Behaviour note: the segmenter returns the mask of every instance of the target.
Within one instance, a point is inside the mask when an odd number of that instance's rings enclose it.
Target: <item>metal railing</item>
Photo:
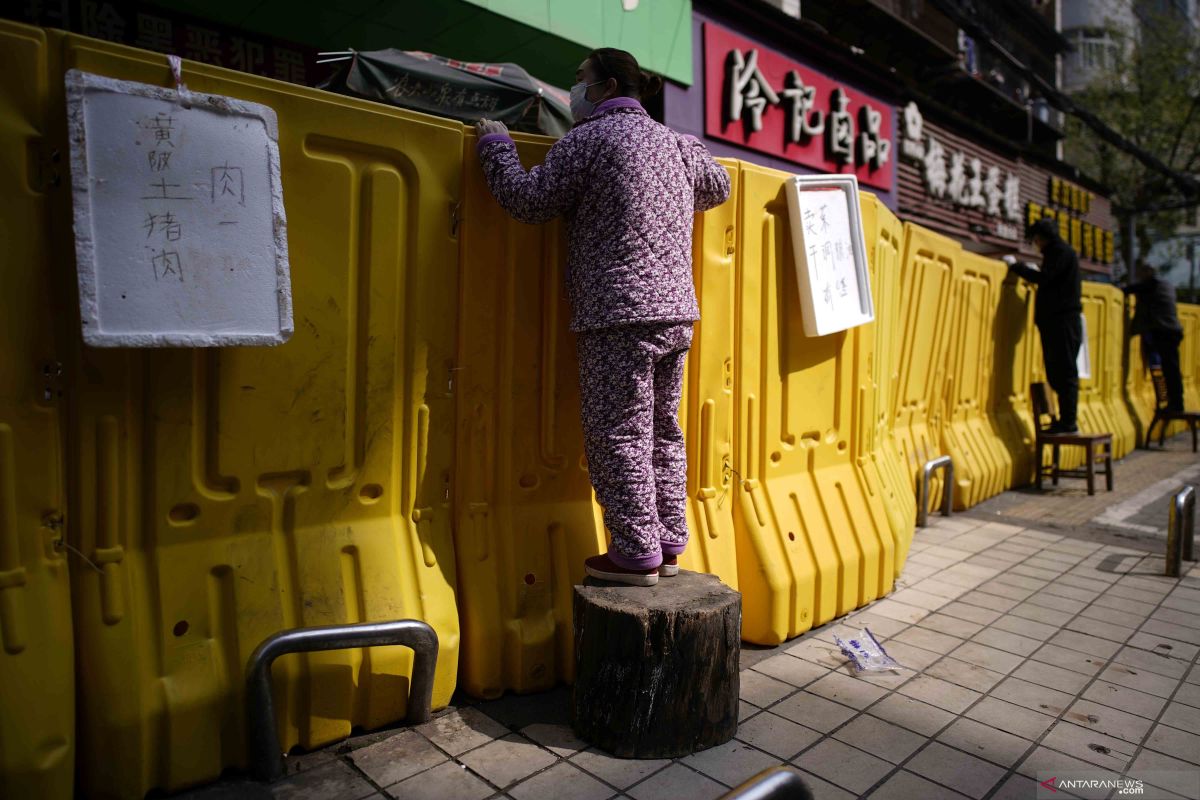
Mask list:
[[[814,795],[796,770],[782,766],[776,766],[763,771],[719,798],[719,800],[814,800]]]
[[[247,680],[247,711],[249,762],[253,776],[259,781],[273,781],[283,777],[285,770],[276,726],[270,680],[271,666],[278,657],[288,654],[365,647],[398,645],[411,648],[414,654],[407,720],[410,724],[422,723],[430,719],[434,676],[438,654],[438,636],[427,623],[415,620],[392,621],[302,628],[282,631],[265,639],[250,657]]]
[[[1173,498],[1169,514],[1165,576],[1178,578],[1181,572],[1182,560],[1195,561],[1194,547],[1196,498],[1194,486],[1184,486]]]
[[[943,482],[942,515],[947,517],[952,515],[954,483],[954,468],[952,459],[948,454],[929,461],[924,465],[918,498],[918,512],[917,527],[926,527],[929,512],[930,492],[930,485],[932,474],[939,469],[944,471]]]

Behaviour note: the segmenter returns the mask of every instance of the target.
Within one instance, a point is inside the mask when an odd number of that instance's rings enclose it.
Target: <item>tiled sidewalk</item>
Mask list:
[[[567,800],[714,798],[766,767],[787,762],[802,770],[818,798],[1034,798],[1039,771],[1087,770],[1139,778],[1181,797],[1195,796],[1200,779],[1200,637],[1200,567],[1181,580],[1162,578],[1163,558],[1136,549],[989,521],[985,514],[934,520],[918,533],[896,593],[837,622],[773,649],[745,648],[743,655],[741,719],[737,738],[726,745],[675,761],[626,761],[609,757],[574,739],[566,722],[567,690],[459,707],[414,730],[379,731],[288,762],[295,774],[272,788],[276,798],[326,800],[372,798]],[[866,624],[905,668],[899,673],[857,677],[831,641]],[[193,796],[252,796],[265,790],[227,782]]]

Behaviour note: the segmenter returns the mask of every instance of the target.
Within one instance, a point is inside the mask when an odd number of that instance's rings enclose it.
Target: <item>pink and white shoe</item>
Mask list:
[[[603,554],[585,559],[585,571],[589,576],[602,580],[636,586],[652,586],[657,584],[660,573],[656,567],[646,570],[635,570],[624,568],[612,562],[607,554]]]

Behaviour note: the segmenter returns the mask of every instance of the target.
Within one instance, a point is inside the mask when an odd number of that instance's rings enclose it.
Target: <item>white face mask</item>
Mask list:
[[[586,94],[590,87],[603,83],[605,81],[597,81],[589,84],[581,81],[572,86],[570,93],[570,108],[573,118],[577,123],[590,116],[594,111],[597,104],[587,99]]]

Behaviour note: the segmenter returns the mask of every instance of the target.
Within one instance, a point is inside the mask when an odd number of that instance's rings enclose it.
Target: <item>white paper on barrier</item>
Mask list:
[[[1077,357],[1077,365],[1078,377],[1081,379],[1091,379],[1092,376],[1090,366],[1090,350],[1089,345],[1086,314],[1081,314],[1081,323],[1082,337],[1080,346]]]
[[[293,329],[291,294],[276,115],[270,107],[221,96],[200,94],[108,78],[72,70],[66,76],[76,248],[84,341],[91,345],[127,347],[269,345],[286,342]]]
[[[874,317],[858,193],[857,180],[852,176],[797,176],[788,183],[789,212],[795,262],[805,333],[809,336],[822,336],[870,322]]]

